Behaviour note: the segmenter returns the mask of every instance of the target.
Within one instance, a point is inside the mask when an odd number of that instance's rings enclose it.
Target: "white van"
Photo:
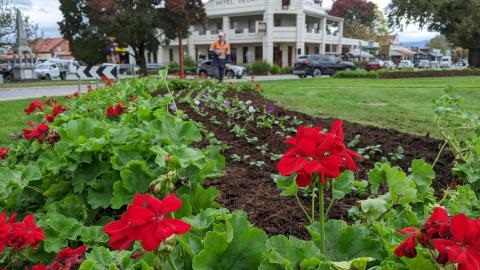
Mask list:
[[[452,61],[451,56],[443,56],[440,64],[441,67],[450,68],[452,64]]]

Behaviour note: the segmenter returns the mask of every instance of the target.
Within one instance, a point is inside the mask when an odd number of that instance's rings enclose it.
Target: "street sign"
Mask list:
[[[81,66],[77,69],[76,73],[79,78],[79,79],[83,80],[102,79],[100,78],[105,77],[111,80],[117,79],[118,74],[117,69],[117,67],[113,66]]]

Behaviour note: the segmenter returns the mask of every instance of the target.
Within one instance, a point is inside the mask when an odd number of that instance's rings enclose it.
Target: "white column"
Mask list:
[[[340,54],[342,53],[343,41],[343,36],[344,20],[340,21],[338,26],[339,28],[338,35],[338,39],[337,52],[335,53]]]
[[[223,31],[225,33],[229,32],[230,26],[230,18],[227,16],[223,16],[222,32]]]
[[[301,55],[305,54],[305,22],[306,16],[302,9],[297,15],[297,20],[296,24],[297,24],[296,53],[297,55]]]
[[[263,47],[262,51],[263,55],[263,60],[271,64],[273,64],[273,44],[274,14],[267,7],[267,9],[264,15],[264,20],[266,23],[266,33],[263,39]]]
[[[327,34],[326,30],[327,22],[327,18],[325,17],[324,16],[321,20],[321,38],[320,49],[319,47],[320,54],[325,54],[326,46],[326,40]]]

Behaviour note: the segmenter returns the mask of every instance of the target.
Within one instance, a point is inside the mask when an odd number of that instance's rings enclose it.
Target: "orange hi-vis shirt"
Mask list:
[[[221,59],[225,59],[227,54],[230,54],[230,47],[229,43],[225,41],[222,44],[218,39],[211,44],[209,49],[212,51],[214,50],[218,52],[218,57]]]

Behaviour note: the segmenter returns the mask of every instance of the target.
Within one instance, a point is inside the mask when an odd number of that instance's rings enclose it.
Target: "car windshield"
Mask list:
[[[37,69],[48,69],[50,65],[51,64],[39,64],[38,66],[37,64]]]

